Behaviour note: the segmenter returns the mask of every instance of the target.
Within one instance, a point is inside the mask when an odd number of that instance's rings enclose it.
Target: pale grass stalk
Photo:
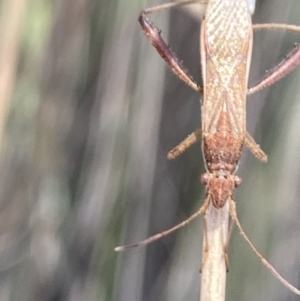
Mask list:
[[[204,215],[206,230],[204,227],[203,240],[202,271],[201,280],[200,301],[225,301],[226,281],[226,269],[225,252],[224,247],[227,243],[228,237],[229,209],[229,201],[221,208],[215,208],[210,201],[210,203]]]

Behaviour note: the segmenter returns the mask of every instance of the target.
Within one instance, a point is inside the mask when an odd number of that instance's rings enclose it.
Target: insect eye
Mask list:
[[[241,178],[237,176],[235,176],[234,181],[235,188],[239,187],[240,186],[242,182],[242,178]]]
[[[202,174],[201,173],[200,179],[201,183],[205,185],[208,183],[209,179],[209,175],[206,173]]]

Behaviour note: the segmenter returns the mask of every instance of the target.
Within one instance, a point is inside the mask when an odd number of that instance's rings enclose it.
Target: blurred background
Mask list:
[[[174,161],[167,161],[167,152],[200,125],[199,96],[171,73],[145,37],[137,21],[140,10],[164,2],[157,0],[1,0],[0,79],[0,140],[1,144],[0,175],[0,301],[41,301],[118,300],[122,301],[155,300],[199,300],[200,269],[203,218],[199,218],[187,227],[150,245],[120,253],[113,252],[117,245],[132,243],[169,228],[186,218],[200,207],[204,200],[205,191],[198,178],[204,169],[199,142]],[[248,98],[247,109],[248,130],[269,156],[268,164],[264,164],[255,159],[248,150],[244,150],[238,174],[245,181],[235,194],[240,221],[254,244],[281,273],[296,286],[300,288],[300,98],[300,68],[276,84]],[[227,300],[298,300],[295,296],[281,285],[266,269],[235,229],[229,248],[230,269],[227,282]],[[199,20],[180,8],[150,16],[197,82],[201,83],[199,60]],[[253,85],[300,41],[300,35],[275,31],[261,31],[256,34],[249,87]],[[300,0],[257,0],[253,23],[299,23]]]

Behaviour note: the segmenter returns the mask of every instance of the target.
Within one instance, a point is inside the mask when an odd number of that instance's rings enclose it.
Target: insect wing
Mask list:
[[[231,9],[240,12],[233,15],[230,10],[222,11],[218,10],[220,0],[211,0],[208,5],[214,5],[215,9],[206,10],[209,12],[202,23],[201,34],[201,58],[204,92],[202,110],[202,128],[204,133],[213,133],[216,129],[220,115],[222,111],[229,111],[229,122],[231,126],[230,130],[238,134],[245,134],[246,129],[245,114],[245,107],[248,77],[252,51],[252,24],[247,5],[242,1],[233,5],[240,5]]]

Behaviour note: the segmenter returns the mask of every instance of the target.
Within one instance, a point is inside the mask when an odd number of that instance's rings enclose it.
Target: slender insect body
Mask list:
[[[241,179],[235,175],[244,143],[260,161],[267,162],[267,157],[260,147],[246,130],[246,96],[271,85],[291,71],[300,63],[300,49],[299,45],[259,83],[251,89],[247,88],[252,53],[253,35],[253,29],[276,28],[300,32],[300,26],[277,24],[266,24],[252,25],[251,15],[246,0],[188,0],[181,2],[167,3],[141,11],[139,21],[147,37],[170,68],[178,77],[196,91],[203,93],[203,99],[201,103],[202,126],[191,134],[168,153],[168,158],[173,159],[180,155],[198,140],[202,139],[202,148],[206,171],[201,177],[201,181],[206,187],[206,200],[199,210],[193,214],[189,218],[172,228],[157,234],[135,244],[117,247],[115,251],[123,251],[129,248],[147,244],[167,235],[184,226],[204,212],[205,218],[204,252],[202,267],[202,291],[205,291],[203,300],[223,300],[225,293],[225,264],[228,268],[227,247],[231,230],[228,231],[228,213],[237,225],[242,235],[255,253],[265,265],[285,286],[298,295],[300,291],[285,280],[259,253],[245,234],[237,217],[233,194],[233,190],[241,184]],[[163,39],[160,31],[145,17],[148,14],[168,8],[197,3],[207,3],[205,17],[201,25],[200,45],[203,88],[195,82],[181,62],[169,48]],[[216,283],[218,283],[217,296],[216,291]],[[210,297],[206,298],[207,291]]]
[[[246,1],[211,0],[208,4],[205,17],[201,27],[201,58],[204,92],[202,106],[202,144],[204,160],[207,171],[201,182],[206,184],[207,196],[216,208],[222,208],[226,201],[231,199],[233,190],[240,181],[234,174],[237,168],[245,138],[246,128],[245,112],[246,106],[246,96],[249,68],[252,51],[252,24]]]

